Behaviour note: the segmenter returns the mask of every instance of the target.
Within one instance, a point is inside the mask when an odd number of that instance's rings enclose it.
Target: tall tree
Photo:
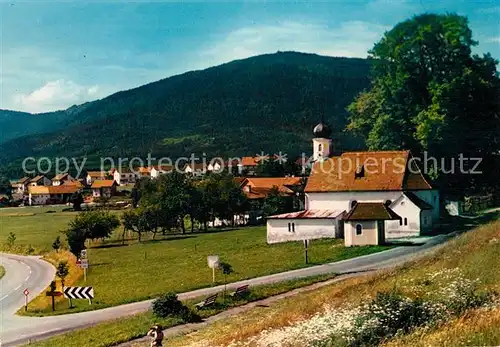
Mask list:
[[[88,239],[97,239],[101,238],[103,239],[109,237],[111,234],[120,224],[118,217],[107,212],[104,213],[100,211],[89,211],[87,212],[83,212],[77,215],[69,224],[68,229],[64,231],[67,237],[68,244],[72,253],[78,257],[80,254],[81,250],[85,249],[85,241]]]
[[[472,55],[471,50],[478,42],[473,41],[467,18],[454,14],[439,15],[433,14],[423,14],[398,24],[384,35],[368,54],[375,60],[371,89],[360,94],[348,108],[351,119],[347,129],[364,135],[369,149],[410,149],[417,155],[425,151],[438,158],[456,158],[461,152],[466,158],[483,157],[483,169],[487,169],[500,149],[500,106],[499,102],[500,82],[496,68],[497,61],[488,54],[483,56]],[[480,177],[460,174],[459,164],[456,160],[455,175],[446,177],[446,182],[449,186],[468,187]]]

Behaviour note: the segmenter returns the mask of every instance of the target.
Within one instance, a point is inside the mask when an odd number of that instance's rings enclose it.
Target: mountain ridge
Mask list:
[[[370,60],[358,58],[337,58],[297,52],[279,52],[234,61],[206,69],[188,72],[115,93],[102,99],[71,107],[61,112],[67,116],[62,122],[64,126],[53,131],[9,139],[0,145],[0,151],[5,154],[0,160],[1,164],[8,165],[26,156],[134,156],[149,153],[172,156],[179,156],[189,152],[204,152],[210,155],[247,155],[259,152],[284,150],[291,153],[310,148],[311,128],[323,117],[333,125],[335,137],[341,148],[359,148],[363,143],[344,132],[347,113],[344,109],[358,93],[369,86]]]

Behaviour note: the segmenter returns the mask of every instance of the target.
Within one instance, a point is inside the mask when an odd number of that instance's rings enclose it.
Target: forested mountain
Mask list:
[[[176,156],[206,153],[210,155],[252,155],[262,150],[272,153],[280,150],[293,154],[311,151],[311,128],[323,117],[333,128],[337,146],[341,148],[355,148],[362,145],[358,139],[344,133],[347,113],[345,109],[358,93],[369,86],[370,61],[363,59],[326,57],[317,55],[291,52],[279,52],[235,61],[205,70],[191,72],[168,78],[130,90],[119,92],[101,100],[89,103],[69,113],[70,109],[52,114],[56,118],[65,115],[64,121],[57,120],[54,131],[35,136],[30,135],[10,140],[0,145],[1,164],[19,163],[19,158],[27,156],[64,156],[77,157],[85,155],[92,157],[111,156],[129,157],[148,154]],[[65,129],[58,128],[59,124],[65,124]],[[22,127],[23,123],[19,122],[17,126]]]
[[[64,121],[70,116],[64,111],[53,112],[42,114],[33,114],[22,112],[7,110],[0,110],[0,143],[12,139],[25,135],[50,131],[64,127]]]

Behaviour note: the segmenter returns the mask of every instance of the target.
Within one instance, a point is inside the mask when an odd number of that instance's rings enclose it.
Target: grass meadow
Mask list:
[[[165,328],[171,327],[177,325],[185,323],[178,318],[165,318],[161,319],[156,317],[150,312],[144,313],[107,322],[90,327],[63,334],[49,339],[31,343],[30,346],[37,347],[74,347],[87,346],[100,347],[111,346],[137,338],[145,336],[150,327],[155,324],[160,324]],[[332,279],[336,275],[323,275],[288,281],[267,285],[251,287],[249,294],[243,298],[233,299],[227,295],[225,303],[220,295],[215,305],[209,308],[196,311],[203,319],[221,312],[229,308],[243,305],[249,302],[256,301],[316,283]],[[194,305],[206,297],[201,297],[183,302],[194,311]]]
[[[84,300],[73,300],[74,307],[70,309],[67,300],[58,297],[55,314],[92,310],[153,298],[168,291],[183,292],[213,285],[212,280],[212,271],[207,264],[207,255],[218,254],[221,260],[232,265],[235,272],[227,277],[227,281],[231,282],[324,263],[337,261],[381,251],[389,248],[388,246],[344,247],[343,240],[319,240],[311,242],[309,249],[309,265],[304,264],[303,244],[298,242],[270,245],[266,243],[266,226],[259,226],[227,230],[215,230],[204,233],[190,233],[164,236],[158,235],[156,241],[146,237],[140,244],[136,239],[134,234],[127,235],[124,245],[121,241],[122,230],[117,230],[110,240],[90,244],[87,252],[90,266],[86,283],[79,270],[73,267],[70,281],[66,281],[67,285],[94,286],[95,298],[91,306]],[[49,252],[54,239],[60,234],[62,240],[65,236],[60,233],[75,216],[75,212],[62,212],[62,208],[40,207],[38,208],[0,209],[1,226],[0,231],[0,245],[7,247],[6,241],[10,231],[16,234],[14,251],[25,250],[28,246],[41,252]],[[53,314],[47,297],[39,297],[29,308],[28,312],[21,314],[38,315]],[[68,260],[74,262],[74,258],[64,253],[56,254],[46,253],[46,258],[56,265],[59,260]],[[215,284],[222,284],[223,276],[218,273]]]

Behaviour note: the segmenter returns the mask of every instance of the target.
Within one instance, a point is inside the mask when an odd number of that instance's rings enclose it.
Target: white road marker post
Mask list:
[[[23,293],[25,296],[25,311],[29,310],[28,309],[28,298],[29,292],[27,288],[26,288]]]

